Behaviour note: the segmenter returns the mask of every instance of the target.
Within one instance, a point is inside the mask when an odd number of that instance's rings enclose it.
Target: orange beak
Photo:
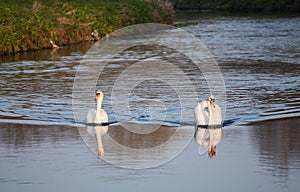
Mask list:
[[[216,102],[212,101],[211,102],[212,107],[216,108],[215,107],[215,103]]]

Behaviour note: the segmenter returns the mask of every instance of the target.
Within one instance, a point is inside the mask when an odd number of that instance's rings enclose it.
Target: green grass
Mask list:
[[[50,39],[60,46],[75,44],[84,41],[89,41],[93,40],[91,33],[95,28],[101,37],[117,29],[134,24],[150,22],[171,23],[173,16],[173,8],[163,0],[121,0],[123,1],[75,0],[71,1],[65,0],[17,0],[13,1],[7,0],[0,0],[0,54],[11,54],[22,51],[33,50],[47,48],[51,48]]]

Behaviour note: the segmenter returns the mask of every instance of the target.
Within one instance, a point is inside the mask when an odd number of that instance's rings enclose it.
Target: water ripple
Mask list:
[[[299,86],[300,82],[299,76],[300,72],[299,50],[300,38],[299,18],[284,18],[278,19],[266,18],[260,19],[248,17],[243,18],[233,17],[204,18],[199,17],[183,27],[201,39],[217,59],[225,80],[227,97],[227,106],[226,119],[238,119],[239,123],[281,118],[300,116],[300,90]],[[12,59],[7,58],[2,60],[0,67],[1,74],[0,81],[0,102],[1,106],[0,113],[0,119],[15,121],[20,120],[27,120],[39,122],[53,122],[65,124],[74,123],[71,99],[72,97],[73,80],[84,53],[90,47],[82,46],[70,50],[70,47],[59,50],[55,55],[44,50],[31,54],[24,54]],[[115,116],[121,116],[128,120],[135,119],[141,121],[155,121],[165,117],[167,122],[179,122],[178,117],[182,109],[176,94],[171,86],[157,81],[146,81],[139,84],[129,98],[130,108],[130,114],[113,111],[109,100],[112,83],[117,76],[131,64],[144,59],[163,59],[178,66],[188,77],[194,83],[200,99],[205,99],[209,93],[206,80],[201,72],[192,65],[190,60],[173,50],[154,46],[130,48],[121,54],[114,57],[103,71],[97,85],[106,92],[106,97],[102,106],[108,113],[112,121],[116,121]],[[193,115],[184,117],[183,123],[193,124]],[[191,103],[187,110],[192,111],[195,104]],[[176,72],[168,71],[170,75],[176,76]],[[178,86],[182,86],[178,80],[174,78]],[[93,92],[89,96],[93,103]],[[184,99],[189,100],[187,92]],[[137,80],[133,75],[131,81]]]

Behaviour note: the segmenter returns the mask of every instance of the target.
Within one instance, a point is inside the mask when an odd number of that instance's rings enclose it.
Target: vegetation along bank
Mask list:
[[[96,40],[117,29],[134,24],[151,22],[168,23],[172,23],[174,12],[172,4],[167,0],[123,0],[121,1],[115,0],[33,0],[0,0],[0,55],[8,54],[12,54],[23,51],[34,50],[48,48],[52,48],[50,41],[52,41],[58,46],[63,46],[80,43],[79,42]],[[97,31],[91,35],[94,30]]]

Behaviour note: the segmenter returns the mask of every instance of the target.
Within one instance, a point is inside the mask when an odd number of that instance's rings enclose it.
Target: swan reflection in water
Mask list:
[[[149,129],[149,125],[141,125],[129,124],[127,125],[123,123],[122,125],[115,125],[108,135],[116,142],[131,149],[142,148],[152,148],[160,145],[164,143],[171,143],[167,141],[171,138],[177,138],[173,141],[179,142],[179,138],[185,138],[181,134],[188,135],[188,131],[185,133],[177,134],[182,131],[176,131],[177,129],[181,130],[181,127],[174,127],[151,125],[156,128],[151,130],[147,135],[144,131]],[[198,105],[195,109],[195,118],[197,127],[197,131],[195,135],[196,140],[200,146],[208,148],[208,153],[211,158],[215,157],[217,144],[221,141],[222,135],[222,119],[221,108],[216,104],[213,96],[209,96],[207,100],[200,103]],[[97,104],[97,108],[89,110],[86,117],[87,121],[86,120],[87,125],[86,130],[91,137],[96,135],[97,141],[97,150],[98,156],[104,156],[104,149],[102,140],[102,136],[108,131],[108,117],[105,111],[101,109],[102,105],[103,95],[102,91],[97,91],[96,96]],[[140,129],[143,130],[142,134],[136,131]],[[146,129],[145,126],[148,126]]]
[[[195,138],[196,141],[199,145],[199,154],[201,154],[205,153],[207,148],[207,150],[210,158],[214,158],[216,154],[216,149],[217,144],[221,141],[222,137],[222,115],[221,108],[215,103],[215,99],[211,94],[207,99],[206,101],[203,101],[198,104],[194,111],[196,127],[196,131]]]
[[[196,142],[199,144],[199,154],[202,154],[206,152],[207,151],[210,158],[214,158],[216,154],[216,148],[217,144],[221,141],[222,137],[222,128],[203,128],[199,127],[196,132],[195,137]]]

